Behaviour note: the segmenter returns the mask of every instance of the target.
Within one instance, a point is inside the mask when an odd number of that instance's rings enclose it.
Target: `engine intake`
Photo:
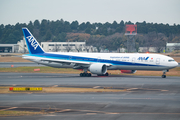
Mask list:
[[[107,68],[105,64],[99,63],[94,63],[96,64],[91,64],[89,68],[88,68],[91,73],[96,74],[105,74],[107,72]]]

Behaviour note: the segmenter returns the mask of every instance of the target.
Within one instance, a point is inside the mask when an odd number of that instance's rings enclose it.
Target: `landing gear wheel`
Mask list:
[[[82,73],[82,77],[85,77],[86,74],[84,73]]]
[[[84,73],[86,78],[87,76],[88,78],[88,73]]]
[[[109,76],[108,71],[105,75],[105,76]]]
[[[166,78],[166,75],[162,75],[162,78]]]
[[[91,73],[80,73],[80,77],[91,77]]]
[[[166,78],[166,72],[170,71],[168,70],[163,70],[163,73],[162,78]]]
[[[91,77],[91,73],[88,73],[88,77]]]
[[[80,73],[80,77],[84,76],[83,75],[83,73]]]

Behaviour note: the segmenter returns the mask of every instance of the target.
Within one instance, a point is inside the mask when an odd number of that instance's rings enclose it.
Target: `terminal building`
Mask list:
[[[180,43],[167,43],[166,46],[166,51],[168,52],[172,52],[176,50],[180,50]]]
[[[162,53],[164,52],[168,53],[172,52],[176,50],[180,50],[180,43],[166,43],[166,47],[139,47],[139,51],[137,52],[148,52],[159,53],[157,52]]]
[[[3,53],[17,53],[19,48],[20,47],[16,44],[0,44],[0,52]]]
[[[96,52],[98,51],[96,47],[90,46],[86,46],[86,42],[41,42],[41,46],[44,50],[46,52]],[[17,44],[0,44],[0,52],[5,53],[28,53],[28,50],[24,37],[23,40],[18,41]]]
[[[44,51],[49,52],[97,52],[97,51],[96,47],[90,46],[86,46],[86,43],[84,42],[41,42],[41,45],[44,50]]]

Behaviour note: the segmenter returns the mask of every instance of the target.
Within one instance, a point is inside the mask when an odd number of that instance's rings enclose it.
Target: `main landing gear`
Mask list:
[[[80,77],[91,77],[91,73],[86,72],[89,70],[85,69],[83,71],[85,72],[81,73],[80,72]],[[97,76],[109,76],[108,72],[104,73],[106,74],[97,74]]]
[[[91,77],[91,73],[87,73],[83,72],[85,73],[80,73],[80,77]]]
[[[162,78],[166,78],[166,72],[169,72],[169,70],[163,70],[163,73]]]
[[[91,73],[87,73],[88,70],[86,69],[82,70],[85,72],[81,73],[80,72],[80,77],[91,77]]]

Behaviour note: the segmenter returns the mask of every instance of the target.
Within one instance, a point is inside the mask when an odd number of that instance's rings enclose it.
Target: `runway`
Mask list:
[[[166,80],[158,76],[138,76],[124,75],[104,77],[98,77],[94,76],[89,78],[80,77],[76,74],[48,74],[38,73],[34,74],[30,73],[0,73],[0,86],[40,86],[42,87],[46,86],[67,87],[77,87],[92,88],[97,87],[101,88],[106,87],[111,87],[115,89],[129,89],[131,90],[126,92],[112,93],[69,93],[49,94],[45,93],[41,94],[40,93],[22,94],[0,94],[0,110],[4,109],[34,111],[39,111],[43,110],[51,112],[51,114],[31,116],[27,116],[13,117],[13,119],[17,120],[26,119],[36,119],[34,120],[43,119],[66,119],[70,120],[89,119],[106,119],[104,120],[123,119],[136,120],[143,119],[150,120],[155,119],[162,120],[178,120],[180,117],[180,77],[173,77],[167,76]],[[12,117],[1,117],[1,119],[12,119]]]
[[[12,66],[10,65],[13,65],[13,67],[22,67],[27,66],[25,67],[34,66],[43,66],[45,65],[36,64],[38,63],[28,62],[0,62],[0,68],[11,68]]]

